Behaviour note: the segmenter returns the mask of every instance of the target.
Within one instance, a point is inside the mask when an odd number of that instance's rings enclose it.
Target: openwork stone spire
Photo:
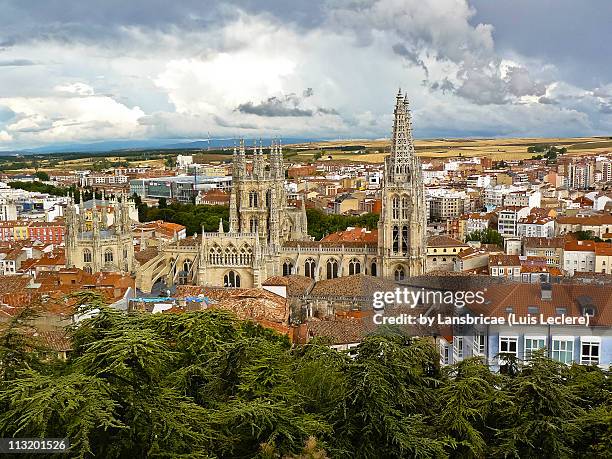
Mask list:
[[[387,174],[390,182],[403,182],[410,181],[410,175],[416,165],[415,162],[415,154],[412,133],[412,124],[410,111],[407,96],[403,96],[399,89],[396,99],[396,103],[394,111],[394,120],[392,136],[391,151],[388,162]]]

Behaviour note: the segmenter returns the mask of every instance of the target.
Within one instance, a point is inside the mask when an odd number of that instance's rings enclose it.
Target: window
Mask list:
[[[408,247],[409,231],[407,226],[403,226],[402,229],[402,245],[401,249],[403,254],[406,255],[408,252]]]
[[[589,365],[593,364],[595,365],[599,364],[600,342],[595,340],[591,338],[584,338],[581,342],[581,364]]]
[[[394,276],[396,281],[400,281],[405,279],[405,272],[403,266],[397,266],[394,272]]]
[[[453,338],[453,350],[454,360],[457,361],[463,358],[463,337],[455,336]]]
[[[400,200],[399,196],[394,196],[392,200],[392,218],[395,219],[399,219],[400,211]]]
[[[351,259],[349,263],[349,275],[359,274],[361,271],[361,265],[359,260],[357,259]]]
[[[371,265],[371,275],[375,277],[376,275],[377,277],[377,266],[376,262],[372,262]]]
[[[474,335],[473,342],[473,354],[476,355],[483,355],[485,350],[485,335],[483,334],[478,334],[478,333]]]
[[[254,207],[258,207],[258,196],[257,192],[253,191],[252,190],[249,194],[249,207],[253,208]]]
[[[288,260],[283,263],[283,276],[288,276],[292,274],[293,274],[293,268],[294,266],[292,262]]]
[[[499,353],[510,354],[518,355],[518,337],[500,337]]]
[[[310,258],[305,261],[304,270],[304,275],[307,277],[314,279],[315,277],[315,268],[316,264],[314,259]]]
[[[107,249],[104,254],[104,259],[105,263],[112,263],[113,261],[113,254],[112,250],[108,249]]]
[[[545,337],[525,337],[525,345],[524,356],[525,360],[531,359],[532,353],[537,350],[543,349],[545,346]]]
[[[256,233],[258,230],[258,220],[255,218],[251,218],[250,221],[250,232],[252,233]]]
[[[448,343],[444,342],[440,344],[441,365],[442,364],[447,366],[450,362],[450,348]]]
[[[226,287],[239,288],[240,286],[240,278],[239,274],[234,271],[230,271],[224,275],[224,286]]]
[[[338,277],[338,262],[334,259],[329,259],[326,264],[327,270],[327,279],[333,279]]]
[[[408,219],[409,217],[409,200],[407,196],[405,194],[404,197],[402,199],[402,218],[404,219]]]
[[[395,226],[394,226],[392,232],[392,250],[394,254],[400,253],[399,252],[400,248],[399,237],[400,237],[399,232],[399,227]]]
[[[92,262],[92,253],[89,249],[85,249],[83,252],[83,261],[86,263]]]
[[[557,361],[568,364],[573,361],[573,338],[566,338],[554,339],[553,337],[552,346],[552,358]]]

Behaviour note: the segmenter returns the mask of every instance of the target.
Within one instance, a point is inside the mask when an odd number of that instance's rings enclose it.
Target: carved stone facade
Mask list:
[[[248,161],[244,141],[233,152],[233,181],[230,203],[229,231],[225,232],[221,221],[218,232],[203,233],[201,239],[186,241],[176,241],[160,248],[158,256],[141,265],[137,279],[137,287],[148,292],[160,278],[168,285],[181,282],[209,286],[244,287],[260,287],[268,277],[296,274],[319,280],[358,274],[388,277],[397,280],[425,273],[426,247],[426,214],[421,164],[414,152],[411,118],[407,99],[399,93],[396,100],[391,153],[385,164],[385,174],[382,192],[382,211],[378,231],[378,242],[348,242],[344,243],[314,241],[307,235],[307,223],[304,201],[296,207],[288,206],[284,182],[285,178],[281,144],[274,142],[269,149],[269,156],[265,158],[262,145],[250,149]]]
[[[133,213],[133,204],[128,202],[127,196],[122,196],[120,201],[114,198],[109,202],[104,198],[98,203],[94,200],[90,212],[86,212],[83,202],[76,206],[71,200],[65,212],[66,226],[66,240],[65,244],[66,262],[66,267],[76,267],[91,273],[106,271],[129,273],[134,272],[134,247],[130,213]],[[113,224],[109,225],[109,209],[112,208]]]
[[[391,154],[386,158],[382,194],[382,208],[379,223],[378,249],[382,260],[381,275],[401,280],[409,276],[416,276],[424,273],[426,264],[426,211],[421,163],[415,154],[412,132],[412,123],[407,96],[402,97],[401,92],[397,94],[394,115],[394,123],[392,137]]]

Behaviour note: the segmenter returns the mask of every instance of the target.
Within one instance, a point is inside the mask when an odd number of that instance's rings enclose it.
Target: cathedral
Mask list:
[[[91,273],[102,271],[108,271],[130,273],[134,272],[134,250],[132,224],[130,214],[134,215],[134,205],[128,201],[127,196],[122,196],[120,200],[113,198],[109,203],[104,196],[99,203],[94,199],[86,204],[81,200],[77,207],[71,199],[65,213],[65,222],[66,226],[65,241],[66,266],[79,268]]]
[[[273,142],[266,156],[261,145],[247,151],[243,141],[234,150],[228,231],[220,221],[218,232],[203,232],[201,237],[178,240],[148,248],[141,244],[141,252],[134,254],[126,199],[119,202],[114,226],[108,226],[104,212],[95,214],[90,230],[75,211],[67,215],[68,226],[66,252],[69,265],[92,271],[111,269],[136,273],[136,285],[142,292],[151,292],[157,283],[169,286],[176,284],[235,287],[260,287],[267,278],[274,276],[299,275],[319,280],[358,274],[385,277],[399,281],[425,272],[426,222],[422,168],[414,150],[411,115],[407,98],[398,92],[395,104],[391,151],[385,162],[383,185],[381,191],[382,207],[378,228],[378,242],[339,242],[317,241],[308,236],[305,204],[302,200],[295,207],[288,204],[286,192],[282,147],[279,142]]]

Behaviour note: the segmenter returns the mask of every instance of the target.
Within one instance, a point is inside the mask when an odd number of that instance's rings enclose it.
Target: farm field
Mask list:
[[[584,137],[582,138],[517,138],[495,139],[438,139],[416,140],[415,145],[417,155],[423,158],[440,158],[490,156],[494,160],[505,159],[518,160],[531,158],[534,154],[526,152],[529,146],[540,145],[554,145],[560,147],[566,147],[569,155],[597,154],[612,150],[612,137]],[[315,153],[320,152],[325,157],[330,156],[335,160],[350,160],[375,163],[381,162],[387,154],[390,143],[386,138],[378,140],[353,140],[291,145],[287,146],[297,151],[296,158],[310,160]],[[348,149],[362,146],[366,148],[358,151],[341,151],[340,148]]]

